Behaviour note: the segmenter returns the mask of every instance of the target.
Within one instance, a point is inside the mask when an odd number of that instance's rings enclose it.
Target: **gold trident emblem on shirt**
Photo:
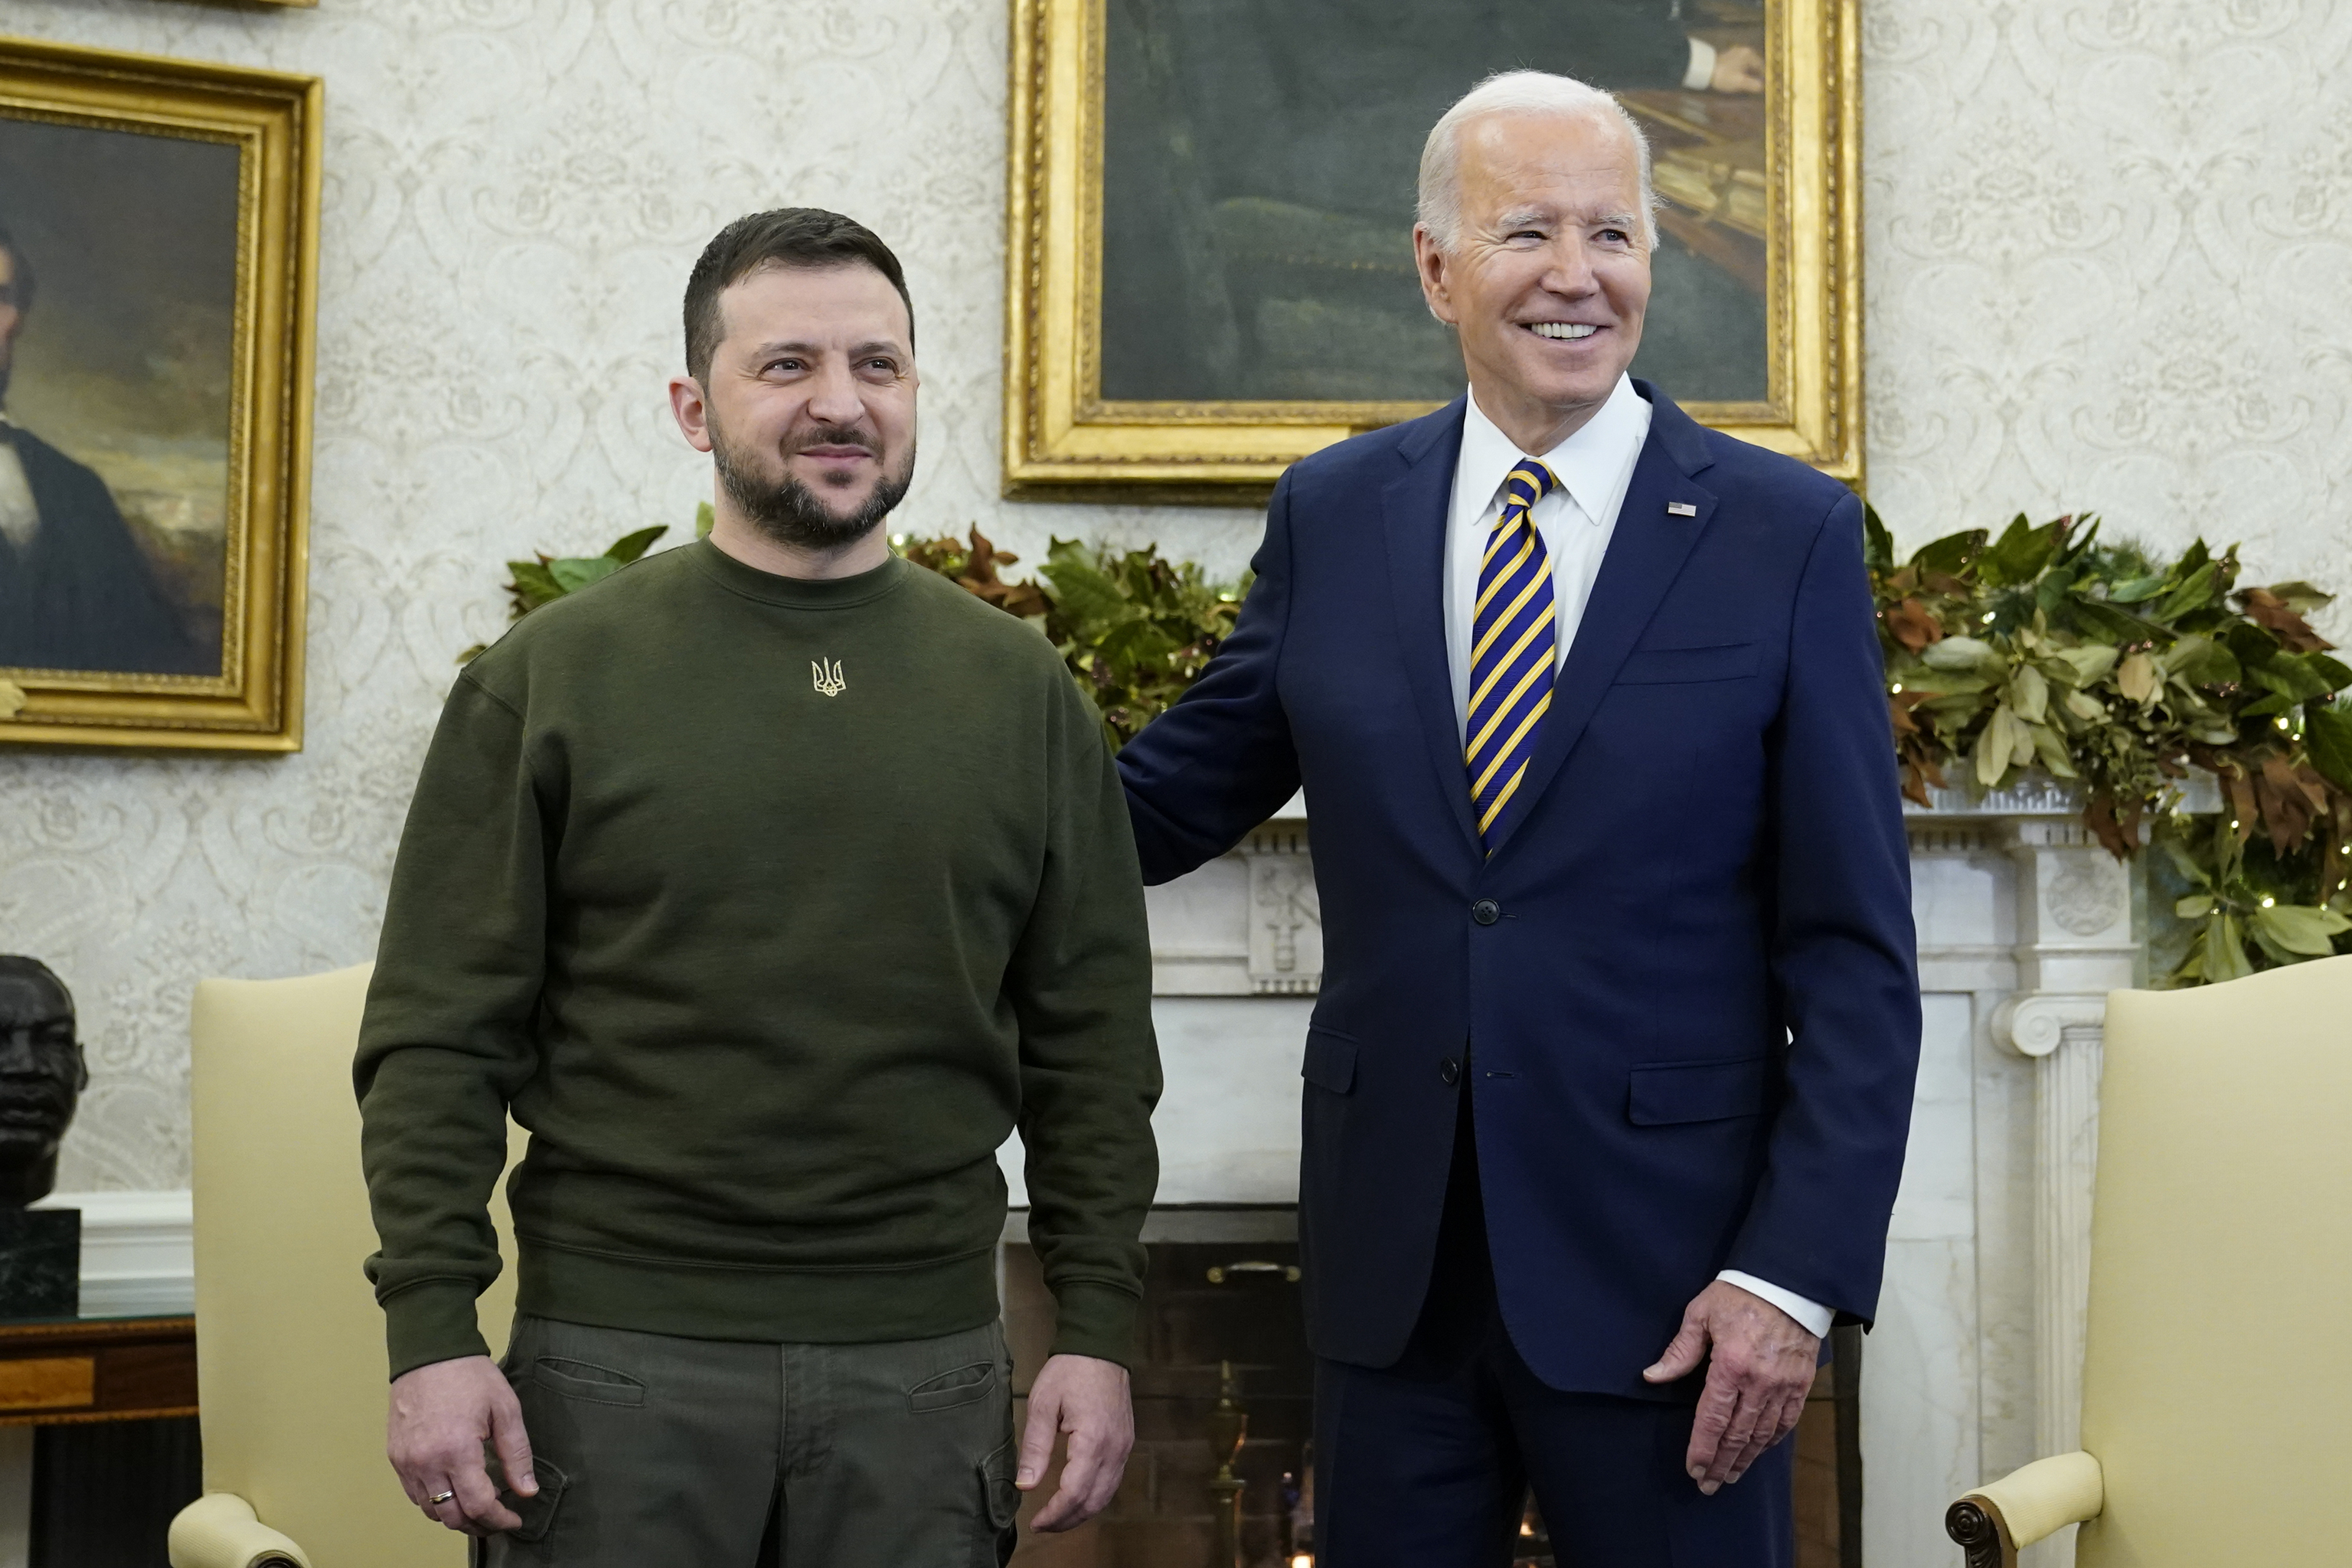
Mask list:
[[[812,662],[814,689],[819,693],[830,697],[836,696],[846,688],[838,658],[829,664],[822,658]]]

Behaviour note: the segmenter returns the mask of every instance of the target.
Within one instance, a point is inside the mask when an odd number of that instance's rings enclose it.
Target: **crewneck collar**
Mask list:
[[[852,576],[831,579],[803,579],[768,573],[744,563],[719,549],[706,537],[682,548],[691,563],[720,585],[744,597],[793,608],[821,610],[842,609],[866,604],[888,595],[902,584],[910,567],[895,553],[876,568]]]

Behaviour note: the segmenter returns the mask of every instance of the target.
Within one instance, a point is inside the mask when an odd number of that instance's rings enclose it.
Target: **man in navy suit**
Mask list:
[[[1871,1319],[1905,1144],[1920,1028],[1906,848],[1855,498],[1803,465],[1699,427],[1655,388],[1628,380],[1648,295],[1652,196],[1639,131],[1607,95],[1566,79],[1526,71],[1489,79],[1444,116],[1423,153],[1416,244],[1429,308],[1459,331],[1470,395],[1427,417],[1346,442],[1294,465],[1277,487],[1240,624],[1200,683],[1120,758],[1147,879],[1167,880],[1224,851],[1303,784],[1310,806],[1328,963],[1305,1054],[1301,1220],[1310,1340],[1318,1357],[1318,1557],[1330,1568],[1500,1568],[1530,1483],[1565,1562],[1703,1568],[1784,1565],[1792,1554],[1787,1447],[1832,1321]]]

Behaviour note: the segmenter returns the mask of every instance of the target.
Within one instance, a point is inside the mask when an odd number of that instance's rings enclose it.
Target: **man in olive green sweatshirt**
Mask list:
[[[497,1564],[959,1568],[1009,1557],[1015,1508],[1066,1434],[1063,1479],[1033,1525],[1067,1530],[1108,1503],[1133,1438],[1127,1374],[1141,1289],[1140,1224],[1157,1182],[1150,1115],[1159,1091],[1141,888],[1124,800],[1091,708],[1037,631],[890,553],[885,530],[916,458],[912,310],[898,260],[869,230],[830,213],[790,208],[740,219],[704,251],[686,293],[687,374],[669,384],[678,426],[717,467],[714,530],[537,611],[461,673],[434,738],[403,837],[355,1068],[391,1358],[390,1457],[411,1500]],[[992,1261],[1007,1202],[994,1152],[1017,1124],[1026,1151],[1032,1237],[1059,1310],[1017,1452]],[[500,1268],[486,1203],[504,1162],[509,1113],[531,1137],[509,1188],[519,1250],[519,1317],[503,1363],[488,1359],[474,1302]]]

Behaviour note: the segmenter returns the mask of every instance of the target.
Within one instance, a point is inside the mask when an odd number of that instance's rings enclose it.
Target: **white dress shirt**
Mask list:
[[[39,514],[17,452],[12,441],[6,439],[5,430],[0,430],[0,537],[20,552],[29,547],[40,526]],[[8,425],[5,415],[0,415],[0,427]]]
[[[1560,483],[1535,503],[1530,515],[1546,548],[1552,574],[1556,671],[1572,646],[1651,425],[1652,407],[1622,375],[1608,399],[1586,424],[1538,458]],[[1442,589],[1449,669],[1458,735],[1466,733],[1475,604],[1485,544],[1500,515],[1503,482],[1526,455],[1485,415],[1473,393],[1467,405],[1447,523]],[[1787,1289],[1734,1269],[1717,1277],[1770,1302],[1818,1337],[1826,1335],[1834,1319],[1832,1310]]]

